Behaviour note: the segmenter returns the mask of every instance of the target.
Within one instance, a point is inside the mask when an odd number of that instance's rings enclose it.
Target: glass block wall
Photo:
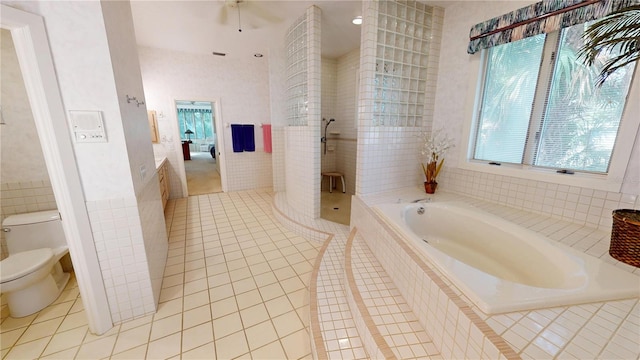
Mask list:
[[[308,75],[307,71],[308,67],[308,33],[307,29],[308,21],[306,14],[298,19],[288,30],[286,39],[287,49],[287,68],[286,72],[287,78],[287,121],[288,125],[307,125],[308,121],[307,117],[308,111]]]
[[[360,66],[360,84],[358,110],[358,149],[356,194],[369,194],[422,184],[424,177],[420,166],[419,141],[417,135],[422,131],[430,131],[433,118],[434,99],[444,12],[442,8],[428,6],[414,1],[373,1],[363,3],[363,30]]]
[[[432,8],[418,2],[407,2],[381,1],[379,5],[376,56],[374,105],[373,126],[422,126],[427,78],[427,70],[433,14]]]

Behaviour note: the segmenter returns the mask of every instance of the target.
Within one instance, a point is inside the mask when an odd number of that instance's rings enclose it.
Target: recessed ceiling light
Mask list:
[[[254,57],[259,58],[263,57],[263,54],[259,53],[255,53],[254,56]]]
[[[356,25],[361,25],[363,21],[363,20],[362,16],[357,16],[353,18],[352,23]]]

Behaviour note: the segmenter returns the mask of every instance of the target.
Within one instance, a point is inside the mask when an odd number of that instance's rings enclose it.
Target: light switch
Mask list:
[[[99,142],[107,142],[107,138],[101,112],[99,111],[88,111],[70,110],[69,113],[70,120],[74,137],[76,143]]]

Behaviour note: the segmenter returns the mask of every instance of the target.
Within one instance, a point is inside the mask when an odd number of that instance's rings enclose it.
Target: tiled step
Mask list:
[[[357,232],[353,230],[346,244],[345,263],[346,290],[350,308],[356,319],[356,326],[363,339],[365,348],[372,358],[401,359],[442,359],[432,340],[420,324],[412,311],[390,278]]]
[[[364,349],[362,341],[356,329],[354,319],[347,303],[344,282],[344,252],[349,230],[348,226],[320,219],[312,219],[301,215],[289,207],[283,195],[278,193],[274,195],[273,211],[274,215],[284,226],[308,239],[323,243],[314,265],[309,286],[309,298],[311,346],[314,359],[367,359],[371,358]]]
[[[315,310],[317,314],[311,314],[312,331],[315,342],[313,349],[315,353],[314,358],[319,359],[327,358],[332,359],[371,359],[365,350],[361,339],[356,328],[355,321],[348,304],[345,292],[344,275],[344,254],[346,240],[344,236],[336,236],[328,242],[319,264],[316,281],[315,295],[312,290],[311,302],[315,296],[317,308],[311,307],[311,312]],[[317,329],[313,330],[313,315],[317,315]]]

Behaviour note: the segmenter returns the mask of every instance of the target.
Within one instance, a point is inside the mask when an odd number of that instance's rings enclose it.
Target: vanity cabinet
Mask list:
[[[165,210],[167,202],[169,198],[169,181],[168,174],[167,163],[165,160],[158,169],[158,175],[160,186],[161,197],[163,206]]]

